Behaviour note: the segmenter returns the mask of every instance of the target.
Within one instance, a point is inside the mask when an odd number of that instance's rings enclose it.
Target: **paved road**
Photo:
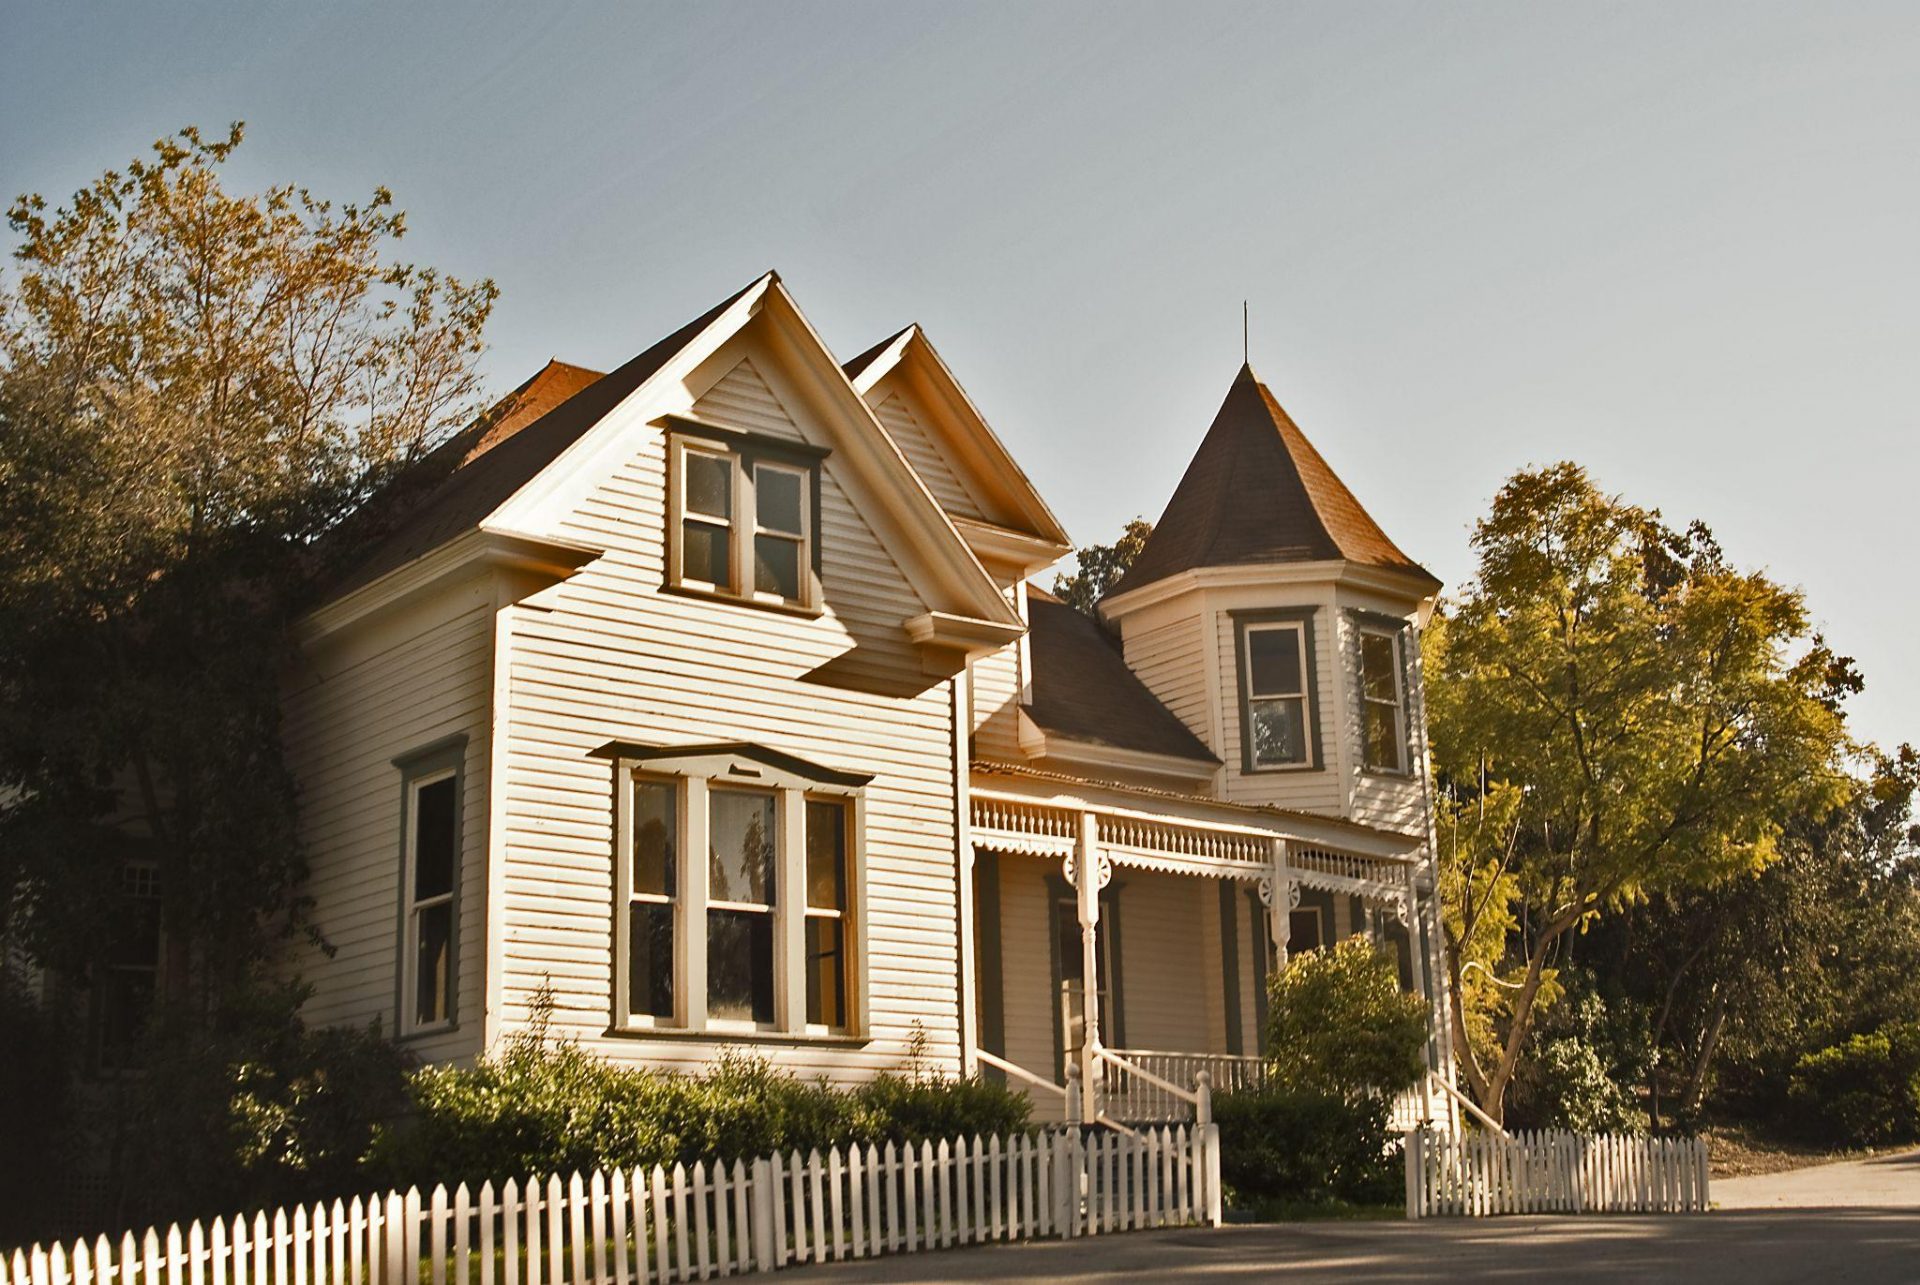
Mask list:
[[[1861,1207],[1920,1209],[1920,1150],[1750,1177],[1714,1180],[1710,1188],[1714,1202],[1724,1209],[1832,1208]],[[1920,1280],[1920,1266],[1916,1266],[1915,1278]]]
[[[1397,1285],[1430,1281],[1547,1282],[1570,1285],[1598,1282],[1683,1282],[1687,1285],[1785,1285],[1802,1282],[1886,1285],[1920,1282],[1920,1209],[1850,1209],[1803,1212],[1741,1211],[1675,1217],[1517,1218],[1361,1223],[1301,1223],[1121,1234],[1094,1239],[949,1251],[792,1273],[794,1285],[816,1282],[955,1282],[1031,1280],[1069,1281],[1336,1282],[1340,1285]]]

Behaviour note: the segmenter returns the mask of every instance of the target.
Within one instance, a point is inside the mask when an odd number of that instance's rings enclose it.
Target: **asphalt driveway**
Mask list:
[[[1289,1281],[1376,1285],[1443,1280],[1509,1282],[1683,1282],[1687,1285],[1782,1285],[1804,1282],[1912,1285],[1920,1280],[1920,1152],[1713,1183],[1717,1212],[1691,1216],[1562,1218],[1292,1223],[1110,1235],[1091,1239],[947,1251],[795,1272],[795,1282],[963,1282],[997,1280],[1112,1281]]]

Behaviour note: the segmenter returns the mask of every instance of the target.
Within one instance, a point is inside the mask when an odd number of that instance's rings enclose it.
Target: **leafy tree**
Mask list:
[[[1462,1002],[1451,1015],[1459,1061],[1482,1108],[1500,1119],[1506,1093],[1564,943],[1607,910],[1753,873],[1777,859],[1787,818],[1822,814],[1844,797],[1842,699],[1860,685],[1849,664],[1810,632],[1801,596],[1758,574],[1735,571],[1703,526],[1675,532],[1654,514],[1606,494],[1576,465],[1561,464],[1511,477],[1473,535],[1479,569],[1448,616],[1428,632],[1427,672],[1436,765],[1456,800],[1476,810],[1483,798],[1498,824],[1453,825],[1440,845],[1454,993],[1472,956],[1459,948],[1487,919],[1509,924],[1496,1046],[1476,1047]]]
[[[1089,545],[1076,551],[1077,570],[1072,574],[1056,574],[1052,592],[1063,601],[1088,616],[1094,616],[1098,601],[1135,561],[1153,530],[1152,524],[1139,517],[1128,523],[1119,538],[1111,545]]]
[[[1427,1013],[1424,1001],[1401,990],[1396,961],[1366,937],[1351,937],[1329,948],[1298,954],[1269,978],[1268,1061],[1275,1089],[1291,1093],[1370,1097],[1387,1100],[1418,1082],[1426,1067]]]
[[[496,290],[490,281],[464,283],[394,257],[406,222],[383,187],[362,204],[335,205],[293,185],[240,195],[224,189],[220,173],[243,137],[239,125],[217,139],[187,128],[121,170],[108,170],[56,210],[40,195],[21,196],[9,209],[17,272],[0,302],[0,808],[0,938],[58,975],[98,993],[103,967],[116,952],[152,947],[154,924],[131,922],[121,874],[130,857],[150,862],[158,895],[156,1020],[191,1033],[253,1009],[275,941],[299,926],[301,857],[295,833],[295,788],[281,757],[278,689],[304,576],[321,564],[314,541],[365,495],[478,409],[477,353]]]

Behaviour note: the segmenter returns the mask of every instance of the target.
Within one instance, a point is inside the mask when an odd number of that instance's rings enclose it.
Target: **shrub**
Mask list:
[[[1328,948],[1295,956],[1269,979],[1268,1061],[1275,1086],[1303,1094],[1389,1098],[1415,1085],[1424,1072],[1428,1024],[1427,1006],[1420,997],[1402,992],[1395,960],[1364,937],[1352,937]]]
[[[1802,1130],[1825,1141],[1843,1145],[1876,1145],[1909,1141],[1920,1136],[1920,1023],[1894,1023],[1870,1033],[1853,1035],[1841,1043],[1800,1057],[1790,1078],[1789,1101]]]
[[[1364,1204],[1390,1203],[1398,1195],[1401,1178],[1398,1142],[1388,1133],[1388,1101],[1380,1096],[1312,1093],[1270,1088],[1251,1092],[1223,1094],[1214,1100],[1215,1119],[1220,1128],[1222,1178],[1238,1200],[1322,1203],[1338,1200]]]
[[[508,1176],[753,1158],[779,1151],[1017,1131],[1028,1127],[1027,1099],[1000,1084],[923,1073],[886,1074],[849,1091],[798,1078],[759,1059],[724,1052],[709,1073],[694,1076],[615,1066],[564,1040],[549,1044],[538,1028],[470,1068],[428,1067],[412,1077],[412,1117],[382,1138],[374,1167],[381,1181],[403,1184],[483,1180]]]
[[[1566,997],[1538,1022],[1530,1055],[1520,1060],[1507,1099],[1505,1121],[1509,1128],[1560,1128],[1582,1133],[1644,1133],[1649,1124],[1630,1087],[1645,1080],[1648,1069],[1647,1049],[1650,1042],[1640,1009],[1622,996],[1602,997],[1583,971],[1564,970],[1561,979],[1566,988]]]

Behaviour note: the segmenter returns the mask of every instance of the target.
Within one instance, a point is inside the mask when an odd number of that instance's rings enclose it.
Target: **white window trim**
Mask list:
[[[666,583],[672,587],[731,601],[812,614],[819,610],[821,591],[815,571],[816,541],[814,514],[820,463],[805,464],[779,457],[780,452],[770,444],[763,454],[753,448],[676,431],[668,440],[671,454]],[[755,580],[755,541],[762,534],[793,541],[793,534],[759,526],[756,494],[757,473],[764,468],[796,475],[800,481],[799,598],[758,590]],[[725,458],[731,469],[730,515],[726,520],[689,512],[685,499],[688,454]],[[684,524],[688,519],[726,527],[731,588],[683,574]]]
[[[1372,774],[1400,776],[1408,776],[1408,727],[1403,630],[1367,624],[1358,627],[1361,649],[1357,671],[1360,706],[1359,748],[1362,771]],[[1368,748],[1366,714],[1369,706],[1386,704],[1368,695],[1364,653],[1364,639],[1369,636],[1387,639],[1392,649],[1392,666],[1395,691],[1394,708],[1398,762],[1392,766],[1373,764],[1367,761]]]
[[[1247,760],[1253,772],[1277,772],[1311,770],[1315,767],[1316,736],[1315,717],[1311,690],[1315,677],[1311,671],[1306,631],[1311,627],[1310,621],[1248,621],[1241,625],[1240,663],[1242,667],[1241,686],[1244,696],[1240,712],[1241,734],[1248,746]],[[1256,701],[1298,699],[1301,704],[1303,737],[1301,757],[1297,761],[1260,763],[1252,741],[1252,712]],[[1253,637],[1260,632],[1293,632],[1301,679],[1299,692],[1256,694],[1253,673]]]
[[[457,896],[460,880],[461,850],[460,812],[463,806],[458,768],[450,766],[417,773],[407,777],[402,879],[405,922],[402,945],[402,972],[400,996],[401,1031],[408,1036],[453,1030],[459,979],[459,934]],[[419,797],[424,788],[448,780],[454,781],[454,847],[448,892],[424,898],[416,898]],[[444,904],[449,906],[448,967],[447,991],[442,1005],[443,1015],[434,1021],[422,1023],[414,1019],[417,1007],[419,926],[421,912]]]
[[[612,1032],[838,1041],[867,1039],[868,991],[864,791],[827,786],[769,770],[756,780],[722,780],[720,769],[711,774],[663,772],[637,760],[616,759],[615,890],[611,960],[613,987]],[[717,903],[710,901],[710,801],[713,790],[773,791],[776,801],[776,857],[774,916],[775,1021],[768,1023],[711,1017],[708,1011],[707,958],[709,909],[749,903]],[[628,978],[631,886],[632,784],[636,779],[677,784],[681,850],[676,852],[674,975],[675,1012],[671,1020],[631,1012]],[[847,927],[847,1026],[838,1029],[806,1022],[805,925],[805,808],[809,798],[846,804],[848,901],[843,920]]]

